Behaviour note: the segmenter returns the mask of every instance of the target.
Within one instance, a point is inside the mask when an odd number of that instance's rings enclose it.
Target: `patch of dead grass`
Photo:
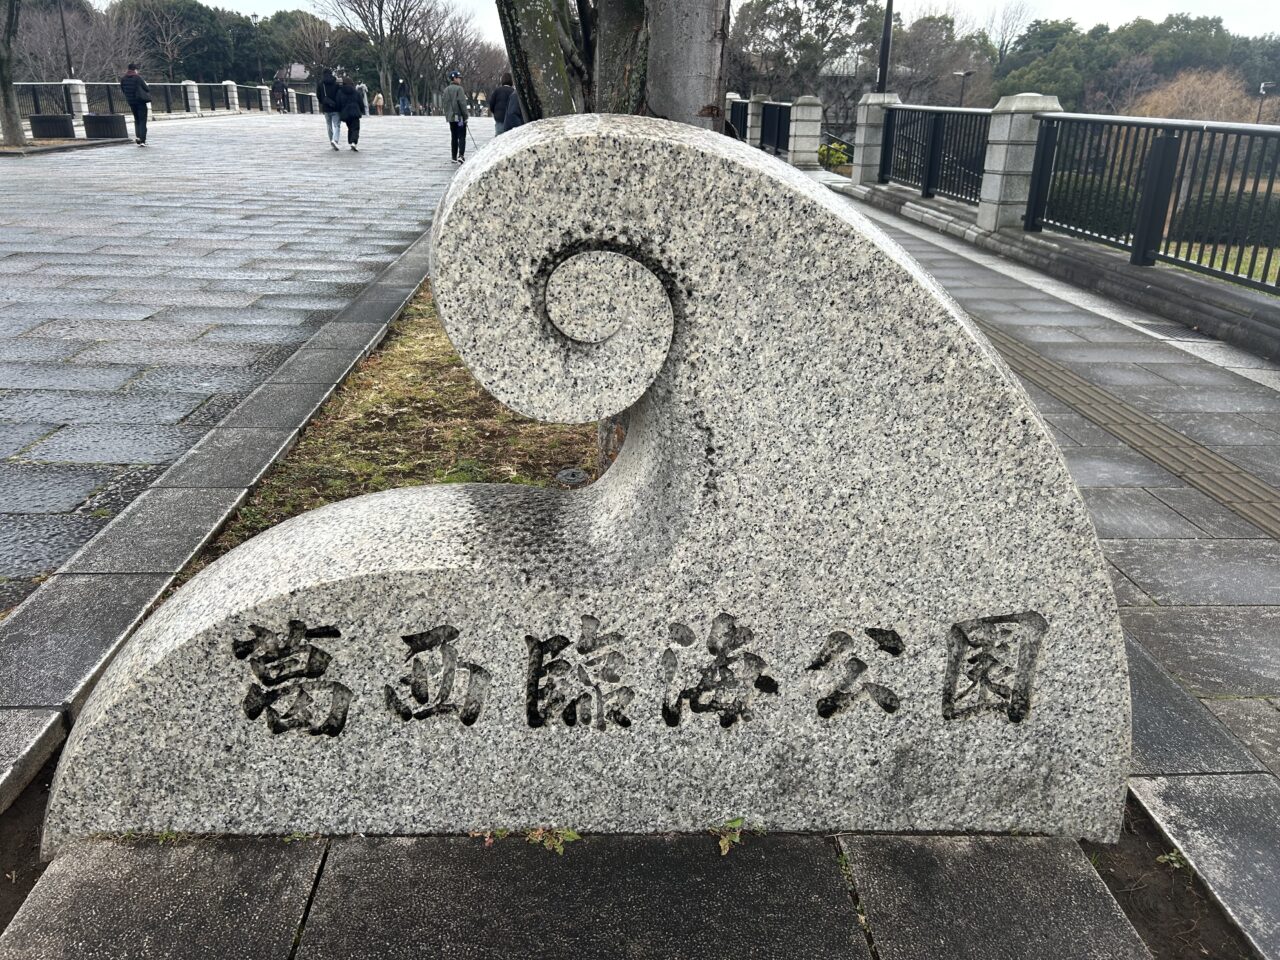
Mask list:
[[[268,473],[220,535],[180,576],[183,582],[218,557],[257,534],[303,512],[353,496],[414,485],[457,482],[501,482],[548,485],[560,469],[577,466],[595,475],[597,442],[595,425],[549,425],[520,416],[498,403],[471,377],[442,329],[429,292],[425,288],[393,325],[379,349],[364,361],[322,407],[294,448]]]

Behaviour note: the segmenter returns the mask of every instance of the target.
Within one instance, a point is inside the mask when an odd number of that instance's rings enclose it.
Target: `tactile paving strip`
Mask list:
[[[1184,436],[1070,370],[1044,358],[1019,341],[975,317],[978,326],[1019,376],[1067,405],[1160,466],[1228,508],[1275,539],[1280,539],[1280,491],[1204,446]]]

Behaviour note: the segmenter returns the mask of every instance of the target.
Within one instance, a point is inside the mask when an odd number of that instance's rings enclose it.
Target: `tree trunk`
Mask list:
[[[725,90],[723,78],[729,21],[729,0],[648,0],[648,60],[646,78],[648,110],[656,116],[713,130],[720,130]]]
[[[606,113],[635,114],[644,112],[648,49],[648,29],[646,19],[645,0],[597,0],[597,24],[594,60],[595,70],[595,106],[598,111]]]
[[[560,15],[564,0],[496,0],[515,86],[526,122],[530,122],[547,117],[582,112],[581,100],[575,101],[574,88],[562,43],[563,28]]]
[[[15,87],[13,81],[13,65],[12,44],[16,40],[21,0],[0,0],[0,132],[4,146],[26,146],[26,138],[19,112]]]

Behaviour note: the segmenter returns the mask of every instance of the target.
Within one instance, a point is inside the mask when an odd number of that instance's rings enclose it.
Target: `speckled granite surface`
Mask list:
[[[449,334],[472,371],[502,402],[537,417],[584,421],[631,406],[629,439],[611,472],[581,492],[470,485],[406,489],[350,500],[283,523],[209,567],[145,624],[93,695],[65,750],[45,836],[49,852],[72,836],[101,832],[447,832],[548,823],[602,831],[699,830],[738,815],[767,830],[1010,831],[1110,838],[1118,828],[1129,747],[1127,675],[1112,593],[1086,513],[1045,428],[992,350],[942,291],[873,226],[791,168],[725,137],[648,119],[589,116],[537,123],[493,141],[459,173],[434,222],[434,291]],[[469,282],[477,258],[511,264],[498,285]]]

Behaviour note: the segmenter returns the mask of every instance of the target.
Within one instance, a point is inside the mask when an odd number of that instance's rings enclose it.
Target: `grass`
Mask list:
[[[1240,274],[1256,281],[1272,284],[1280,284],[1280,250],[1273,251],[1269,270],[1264,270],[1268,254],[1273,248],[1265,247],[1219,245],[1215,253],[1213,244],[1170,244],[1170,252],[1181,260],[1195,263],[1202,260],[1201,266],[1235,273],[1238,257]],[[1257,257],[1250,273],[1250,266],[1256,250]]]
[[[521,416],[500,405],[471,377],[444,332],[426,287],[393,325],[380,348],[363,362],[323,406],[295,447],[270,471],[218,537],[181,576],[183,582],[218,557],[257,534],[303,512],[350,497],[396,488],[433,483],[494,482],[548,485],[560,469],[577,466],[595,476],[597,443],[595,425],[548,425]]]

